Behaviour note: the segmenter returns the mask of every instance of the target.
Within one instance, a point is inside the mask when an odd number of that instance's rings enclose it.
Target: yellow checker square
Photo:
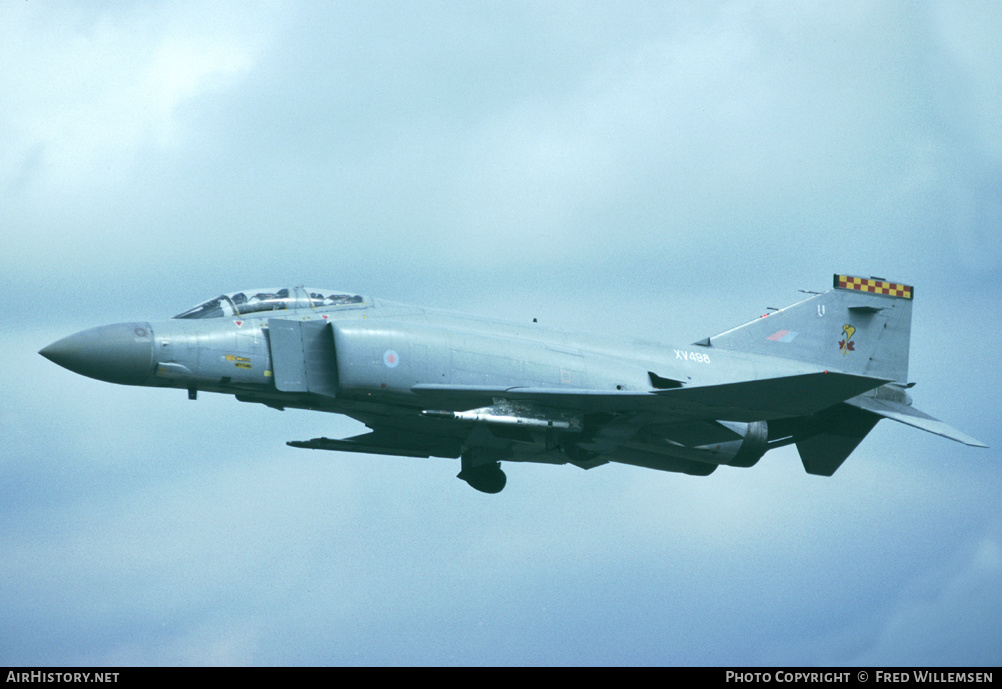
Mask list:
[[[834,288],[853,290],[899,298],[913,299],[913,287],[905,284],[890,282],[876,278],[865,278],[841,275],[835,274],[834,279]]]

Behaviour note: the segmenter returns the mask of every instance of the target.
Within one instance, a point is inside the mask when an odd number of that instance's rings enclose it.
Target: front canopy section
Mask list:
[[[342,307],[356,307],[365,305],[365,299],[360,295],[321,289],[297,287],[293,288],[271,288],[239,291],[217,296],[174,317],[180,319],[199,319],[247,316],[260,313],[267,315],[279,315],[273,313],[301,309],[326,309]]]

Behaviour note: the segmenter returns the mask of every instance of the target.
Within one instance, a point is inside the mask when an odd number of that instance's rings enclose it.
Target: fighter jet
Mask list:
[[[533,323],[515,323],[400,304],[353,293],[301,287],[239,291],[220,295],[167,320],[107,325],[73,334],[42,349],[40,354],[73,372],[116,384],[185,389],[192,400],[199,391],[233,394],[238,401],[343,414],[364,423],[370,432],[343,439],[319,438],[286,443],[292,447],[385,455],[460,458],[459,478],[484,493],[499,493],[507,483],[501,461],[571,464],[587,470],[612,462],[703,477],[722,466],[750,468],[769,450],[795,443],[806,472],[830,477],[881,418],[887,418],[976,447],[985,444],[912,407],[907,370],[914,287],[880,278],[834,275],[833,288],[735,328],[684,346],[570,333]]]

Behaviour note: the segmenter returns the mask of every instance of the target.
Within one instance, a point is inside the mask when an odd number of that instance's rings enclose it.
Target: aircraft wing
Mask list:
[[[783,418],[810,416],[884,384],[886,380],[841,373],[817,373],[715,385],[642,392],[424,384],[411,387],[423,410],[390,415],[356,415],[372,432],[344,439],[317,438],[287,443],[292,447],[414,457],[459,457],[469,441],[471,422],[484,421],[492,428],[480,438],[485,447],[504,446],[511,440],[530,440],[530,429],[563,428],[580,430],[580,416],[599,413],[609,417],[574,445],[585,454],[568,460],[585,469],[612,461],[701,475],[711,473],[717,464],[685,460],[686,450],[713,444],[741,441],[743,436],[726,425],[731,422],[750,423]],[[545,461],[540,454],[527,461]]]
[[[411,389],[427,407],[451,410],[463,410],[491,404],[494,399],[529,401],[546,407],[587,413],[594,412],[620,413],[633,412],[649,412],[686,418],[748,422],[810,415],[889,382],[883,379],[841,373],[830,372],[808,374],[724,384],[641,392],[553,388],[509,388],[482,386],[455,386],[432,384],[415,385]]]

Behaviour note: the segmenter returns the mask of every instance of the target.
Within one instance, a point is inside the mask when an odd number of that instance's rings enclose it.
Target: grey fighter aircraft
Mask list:
[[[676,346],[569,333],[532,323],[519,324],[416,307],[350,293],[300,287],[241,291],[221,295],[167,320],[106,325],[71,335],[40,350],[43,356],[76,373],[118,384],[184,389],[193,400],[199,390],[232,394],[240,401],[345,414],[365,424],[371,431],[345,439],[318,438],[287,443],[292,447],[403,456],[461,458],[460,478],[479,491],[496,494],[506,485],[501,460],[574,465],[587,469],[614,462],[705,477],[720,466],[752,467],[768,450],[795,443],[807,473],[831,476],[880,419],[887,418],[973,446],[986,445],[911,407],[907,375],[913,287],[881,279],[835,275],[832,289],[690,345]]]

